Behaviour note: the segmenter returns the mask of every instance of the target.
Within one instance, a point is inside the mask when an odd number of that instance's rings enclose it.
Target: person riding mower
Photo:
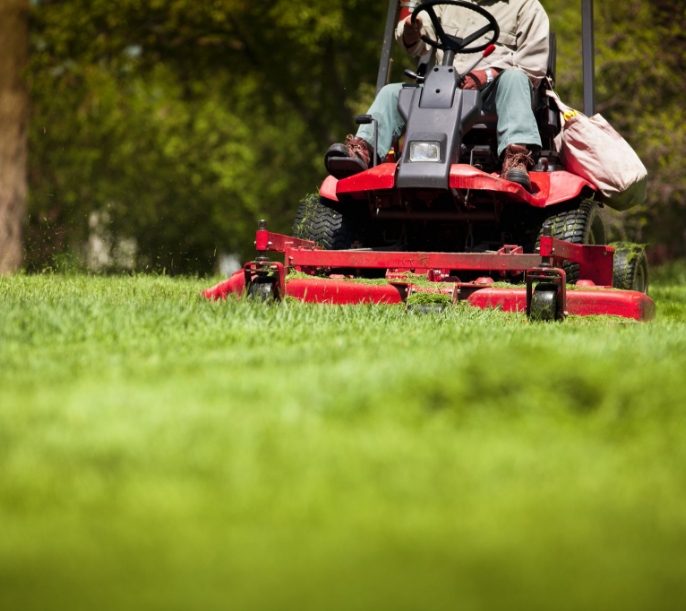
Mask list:
[[[549,47],[549,20],[539,0],[497,0],[486,3],[482,0],[469,0],[470,7],[446,4],[428,7],[426,11],[430,18],[425,25],[420,15],[413,19],[409,16],[399,23],[396,30],[396,38],[412,58],[429,54],[437,34],[467,45],[478,43],[491,29],[489,14],[501,29],[493,52],[483,61],[485,65],[478,69],[469,70],[469,55],[452,53],[452,64],[459,74],[466,74],[459,84],[462,89],[475,89],[481,91],[483,109],[487,114],[497,115],[497,155],[503,159],[501,174],[505,179],[531,189],[528,169],[534,165],[530,153],[541,149],[541,140],[533,109],[534,89],[547,73]],[[374,150],[372,124],[361,125],[355,136],[349,135],[345,142],[332,145],[325,154],[325,164],[330,174],[340,179],[368,169],[375,154],[382,160],[404,131],[405,121],[397,108],[401,90],[411,85],[396,83],[387,85],[381,90],[368,112],[378,123],[378,150]],[[443,50],[437,50],[436,63],[443,64]],[[482,6],[488,3],[488,12]]]

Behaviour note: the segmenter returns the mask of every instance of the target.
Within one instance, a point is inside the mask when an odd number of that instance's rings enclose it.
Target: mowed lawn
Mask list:
[[[530,324],[521,316],[455,306],[443,314],[415,315],[398,306],[331,307],[286,303],[276,307],[246,302],[208,303],[197,296],[208,281],[159,277],[22,276],[0,279],[0,610],[61,610],[385,610],[402,611],[511,609],[534,610],[686,609],[686,285],[674,273],[651,288],[659,313],[651,324],[621,324],[614,320],[571,320],[563,324]]]

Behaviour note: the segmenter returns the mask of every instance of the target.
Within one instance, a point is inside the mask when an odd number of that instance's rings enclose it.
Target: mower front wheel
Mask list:
[[[248,298],[257,301],[266,302],[276,300],[276,284],[272,279],[266,278],[257,278],[251,282],[248,291]]]
[[[541,322],[553,321],[557,319],[558,301],[559,297],[558,292],[558,288],[555,284],[541,283],[536,285],[532,294],[529,315],[530,321],[543,321]]]

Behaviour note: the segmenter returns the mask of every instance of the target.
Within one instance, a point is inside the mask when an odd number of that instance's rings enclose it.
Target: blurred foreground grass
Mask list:
[[[290,303],[269,307],[243,302],[207,303],[196,296],[208,282],[147,277],[115,278],[24,276],[0,280],[0,608],[10,610],[267,610],[594,609],[676,609],[686,607],[686,288],[677,269],[666,272],[652,290],[659,316],[651,325],[599,320],[533,326],[519,316],[459,307],[438,315],[407,315],[401,307],[323,307]]]

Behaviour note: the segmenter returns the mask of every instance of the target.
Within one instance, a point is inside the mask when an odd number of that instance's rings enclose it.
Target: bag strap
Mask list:
[[[582,113],[563,103],[560,98],[558,94],[552,89],[552,84],[548,78],[549,86],[551,87],[545,88],[546,95],[554,100],[560,112],[563,123],[567,121],[573,117]]]

